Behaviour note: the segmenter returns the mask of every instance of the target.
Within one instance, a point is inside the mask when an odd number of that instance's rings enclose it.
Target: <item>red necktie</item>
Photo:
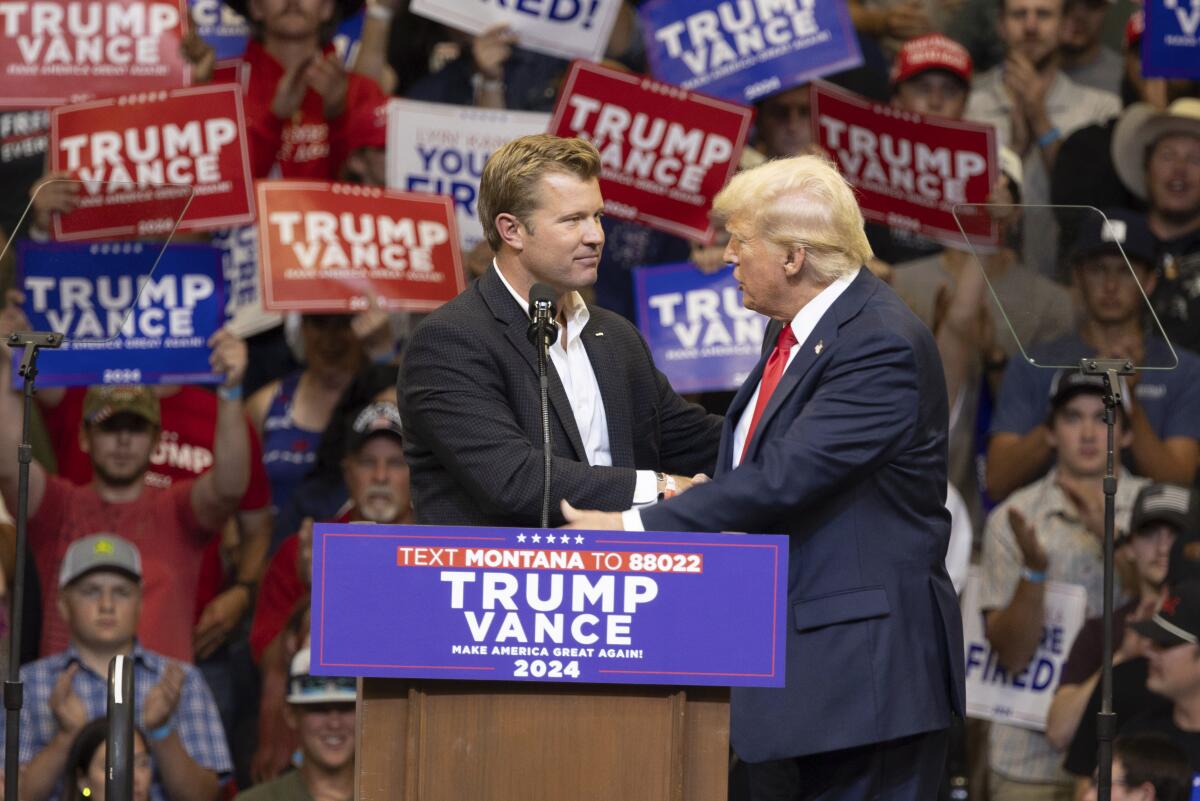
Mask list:
[[[798,344],[791,324],[785,324],[778,335],[775,347],[768,359],[763,372],[759,391],[750,425],[747,432],[740,461],[744,461],[756,429],[770,398],[785,370],[792,347]]]

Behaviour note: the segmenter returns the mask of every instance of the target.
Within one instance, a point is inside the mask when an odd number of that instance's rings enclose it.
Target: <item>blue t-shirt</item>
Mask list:
[[[1134,393],[1151,427],[1160,438],[1185,437],[1200,438],[1200,356],[1176,346],[1179,363],[1175,370],[1146,370],[1139,373]],[[992,417],[990,434],[1007,433],[1025,434],[1048,419],[1050,389],[1057,370],[1032,365],[1020,357],[1010,359]],[[1075,333],[1031,349],[1030,356],[1043,364],[1075,364],[1084,354],[1095,353]],[[1170,348],[1161,339],[1146,337],[1143,363],[1147,365],[1171,364]]]

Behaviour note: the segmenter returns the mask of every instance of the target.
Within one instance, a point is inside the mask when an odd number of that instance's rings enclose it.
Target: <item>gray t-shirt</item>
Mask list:
[[[1124,71],[1124,59],[1112,49],[1102,46],[1096,58],[1092,62],[1063,70],[1071,80],[1080,85],[1119,95]]]
[[[292,770],[277,778],[255,786],[240,793],[235,797],[235,801],[313,801],[313,797],[301,778],[298,770]]]

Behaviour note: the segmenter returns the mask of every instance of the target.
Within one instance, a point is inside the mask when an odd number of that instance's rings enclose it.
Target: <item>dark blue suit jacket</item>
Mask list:
[[[957,598],[944,566],[950,528],[946,506],[948,409],[941,361],[932,335],[888,287],[864,268],[826,313],[800,348],[771,398],[741,467],[730,470],[733,431],[761,377],[765,357],[741,388],[727,416],[714,480],[640,513],[647,530],[733,531],[790,534],[786,683],[783,689],[734,688],[732,700],[732,742],[745,761],[755,762],[827,752],[944,728],[964,709],[963,638]],[[770,326],[766,341],[773,343],[779,323]]]

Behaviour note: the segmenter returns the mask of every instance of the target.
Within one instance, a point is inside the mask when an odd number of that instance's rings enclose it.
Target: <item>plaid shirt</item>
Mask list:
[[[1023,558],[1008,521],[1008,509],[1016,508],[1034,529],[1037,539],[1048,556],[1047,580],[1078,585],[1087,591],[1087,617],[1099,616],[1103,607],[1103,555],[1101,540],[1086,528],[1063,491],[1056,484],[1057,470],[1052,470],[1049,474],[1016,492],[989,515],[985,527],[979,602],[982,610],[1004,609],[1012,599],[1020,579]],[[1022,782],[1069,784],[1070,778],[1061,767],[1063,755],[1055,751],[1043,732],[993,722],[989,737],[989,767],[1004,777]],[[1137,492],[1149,482],[1122,470],[1119,476],[1115,502],[1115,523],[1117,531],[1127,529]],[[1119,585],[1116,590],[1118,606],[1122,600]]]
[[[85,705],[90,719],[106,716],[107,677],[99,675],[83,664],[76,650],[71,645],[67,650],[32,662],[22,667],[21,676],[24,686],[24,701],[21,713],[20,762],[25,765],[50,742],[58,730],[58,724],[49,706],[49,698],[57,677],[73,662],[80,664],[72,683],[75,693]],[[192,665],[180,663],[185,675],[179,701],[167,724],[178,734],[187,753],[201,766],[221,775],[232,772],[232,764],[224,732],[214,699],[200,672]],[[142,711],[145,696],[157,683],[169,661],[167,657],[143,649],[139,644],[135,644],[133,655],[137,724],[144,730]],[[156,767],[151,792],[152,801],[167,801]],[[52,797],[60,795],[61,785],[56,788]]]

